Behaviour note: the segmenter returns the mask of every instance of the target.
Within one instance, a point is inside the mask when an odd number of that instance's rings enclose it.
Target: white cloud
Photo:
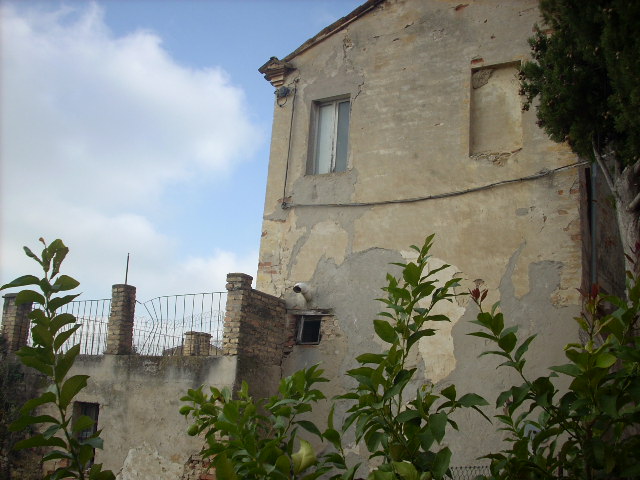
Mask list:
[[[0,8],[2,56],[0,80],[1,196],[2,203],[0,256],[1,262],[0,278],[3,282],[24,271],[25,263],[19,250],[26,241],[32,245],[41,234],[48,240],[61,236],[72,249],[68,265],[91,294],[124,280],[126,252],[133,253],[131,277],[146,283],[144,290],[154,294],[185,293],[191,289],[224,288],[225,269],[254,269],[258,256],[253,252],[244,260],[236,253],[215,251],[207,258],[188,257],[177,250],[179,241],[160,231],[149,218],[163,210],[163,195],[171,185],[216,176],[218,182],[256,151],[266,136],[250,119],[243,91],[232,84],[228,75],[219,67],[198,70],[180,66],[163,48],[161,39],[153,32],[140,30],[121,37],[114,36],[104,22],[103,11],[96,3],[74,5],[59,10],[25,9],[24,5],[4,3]]]

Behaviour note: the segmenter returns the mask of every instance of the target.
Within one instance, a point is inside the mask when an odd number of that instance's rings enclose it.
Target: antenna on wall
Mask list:
[[[128,252],[127,256],[126,267],[125,277],[125,281],[124,284],[127,285],[128,275],[129,265],[129,261],[130,255]]]

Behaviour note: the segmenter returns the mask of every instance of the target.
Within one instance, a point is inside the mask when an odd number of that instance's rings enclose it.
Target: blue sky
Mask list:
[[[137,287],[140,301],[161,295],[223,290],[226,273],[234,271],[256,274],[273,108],[273,89],[256,70],[272,56],[283,57],[326,26],[363,3],[345,0],[233,0],[111,0],[98,2],[74,1],[0,1],[2,60],[0,111],[0,281],[4,283],[23,273],[36,273],[35,264],[21,254],[21,245],[37,247],[37,237],[62,238],[72,250],[65,271],[81,281],[82,298],[108,298],[111,284],[123,282],[127,252],[131,254],[129,282]]]

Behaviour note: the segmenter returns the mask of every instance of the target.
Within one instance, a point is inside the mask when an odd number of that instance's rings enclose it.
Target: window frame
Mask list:
[[[309,146],[309,160],[307,163],[307,175],[325,175],[335,173],[346,172],[349,168],[349,152],[350,144],[349,140],[350,132],[351,100],[350,95],[341,95],[339,96],[318,100],[312,102],[312,111],[311,132]],[[324,131],[321,132],[321,108],[334,105],[333,116],[331,120],[331,146],[329,162],[329,167],[327,171],[320,171],[319,156],[320,142],[324,136]],[[345,119],[346,119],[346,146],[340,147],[340,133],[339,129]],[[340,104],[348,103],[348,112],[346,117],[340,117]],[[344,158],[339,162],[338,156],[339,150],[344,150]]]
[[[297,323],[296,344],[301,345],[317,345],[321,342],[322,336],[322,315],[299,315]],[[317,322],[317,326],[318,330],[317,335],[317,340],[307,341],[303,341],[304,326],[306,322],[310,323],[313,322]]]

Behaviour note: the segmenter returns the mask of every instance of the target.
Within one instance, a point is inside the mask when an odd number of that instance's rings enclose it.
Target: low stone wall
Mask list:
[[[186,433],[191,422],[177,412],[183,403],[179,400],[189,388],[196,388],[202,385],[214,385],[218,387],[233,387],[236,371],[236,357],[151,357],[132,355],[107,355],[103,356],[79,356],[69,375],[81,374],[90,375],[87,387],[78,394],[74,401],[99,404],[98,428],[103,429],[104,450],[96,450],[96,462],[117,473],[122,466],[129,451],[146,443],[162,457],[174,463],[185,464],[191,455],[200,451],[203,445],[203,438],[191,437]]]
[[[276,393],[281,375],[281,367],[283,355],[290,350],[294,342],[293,330],[289,324],[284,300],[251,288],[252,276],[240,273],[230,273],[227,277],[227,307],[225,320],[223,354],[237,356],[237,372],[235,386],[237,390],[245,380],[250,386],[250,393],[258,398],[271,396]]]

